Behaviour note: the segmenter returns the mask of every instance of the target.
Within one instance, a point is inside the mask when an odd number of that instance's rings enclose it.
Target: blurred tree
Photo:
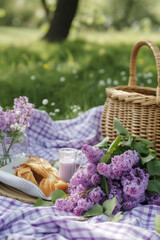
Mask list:
[[[132,8],[135,3],[135,0],[129,0],[125,1],[123,12],[123,13],[118,21],[115,20],[114,23],[114,27],[119,30],[123,28],[124,27],[129,26],[129,22],[128,22],[131,12]]]
[[[157,0],[118,0],[120,1],[114,0],[108,0],[107,2],[106,15],[110,16],[112,21],[112,25],[115,29],[120,30],[124,28],[125,27],[131,27],[134,23],[139,25],[139,28],[143,27],[143,21],[144,19],[148,19],[148,23],[149,21],[152,26],[159,26],[160,18],[158,14],[155,13],[157,13],[157,9],[159,5],[159,1]]]
[[[44,8],[46,12],[47,17],[50,23],[50,26],[48,31],[44,37],[46,39],[49,41],[53,42],[65,40],[68,35],[71,25],[73,19],[76,13],[76,11],[78,7],[78,1],[80,0],[57,0],[56,10],[55,11],[53,15],[47,5],[46,0],[41,0]]]
[[[160,31],[160,16],[159,12],[160,6],[160,0],[100,0],[80,0],[82,1],[74,0],[11,0],[0,0],[0,26],[5,26],[41,28],[41,29],[46,30],[46,26],[50,26],[45,38],[51,41],[60,41],[66,38],[70,30],[71,23],[72,25],[73,29],[78,31],[81,29],[82,31],[90,29],[98,31],[105,31],[109,29],[123,30],[128,28],[136,30],[149,31]]]

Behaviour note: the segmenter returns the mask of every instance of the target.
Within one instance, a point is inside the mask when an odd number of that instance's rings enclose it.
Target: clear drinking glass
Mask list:
[[[77,150],[73,148],[61,148],[63,149],[59,149],[59,174],[60,178],[67,182],[69,182],[74,173],[76,169],[76,164]]]

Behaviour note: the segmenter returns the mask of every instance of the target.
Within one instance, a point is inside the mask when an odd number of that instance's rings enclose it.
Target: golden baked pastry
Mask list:
[[[25,162],[27,163],[34,162],[32,161],[40,163],[44,166],[44,168],[48,170],[51,169],[52,171],[52,167],[50,163],[44,159],[42,158],[40,158],[36,156],[29,156],[29,159]]]
[[[68,188],[68,184],[57,176],[50,163],[43,159],[35,156],[29,156],[29,159],[24,163],[19,166],[19,168],[15,169],[15,175],[19,177],[21,177],[29,181],[30,181],[36,185],[41,189],[44,194],[44,195],[48,197],[54,190],[58,189],[65,190]]]
[[[16,169],[15,170],[15,175],[19,177],[23,178],[29,181],[30,181],[38,186],[37,181],[36,181],[34,176],[33,173],[29,167],[26,167],[22,168],[24,167]]]

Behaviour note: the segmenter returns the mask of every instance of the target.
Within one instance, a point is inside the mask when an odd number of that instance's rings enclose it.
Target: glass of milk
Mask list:
[[[76,164],[77,150],[73,148],[62,148],[60,149],[59,150],[59,177],[63,180],[67,182],[69,182],[74,173],[76,169]]]

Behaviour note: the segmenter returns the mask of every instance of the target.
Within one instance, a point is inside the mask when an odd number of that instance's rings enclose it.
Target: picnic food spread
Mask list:
[[[24,163],[19,166],[19,168],[16,168],[15,171],[15,175],[19,177],[23,178],[29,181],[30,181],[36,185],[41,189],[44,194],[44,195],[48,197],[53,191],[58,189],[62,190],[66,190],[68,188],[68,184],[56,175],[56,173],[53,169],[50,163],[43,159],[35,156],[29,156],[28,160]]]
[[[90,239],[96,240],[103,239],[113,239],[114,240],[126,238],[126,239],[139,240],[149,239],[160,240],[160,235],[155,231],[156,227],[155,221],[157,218],[157,226],[160,221],[158,218],[160,215],[160,206],[154,205],[139,205],[123,214],[121,211],[117,214],[113,216],[108,216],[105,214],[99,215],[92,218],[84,218],[77,216],[73,213],[58,210],[55,206],[51,207],[32,207],[34,206],[9,197],[0,196],[1,211],[0,238],[25,239],[40,239],[44,238],[49,239],[84,239],[85,235]],[[44,112],[39,110],[35,110],[34,118],[28,133],[29,139],[29,154],[35,156],[39,154],[48,161],[56,160],[58,156],[58,148],[60,148],[66,144],[66,135],[70,146],[77,148],[81,145],[88,144],[95,145],[101,141],[100,134],[100,117],[103,110],[102,106],[91,109],[74,120],[56,121],[54,123],[54,132],[52,122],[49,116]],[[16,177],[12,174],[17,180],[24,180],[26,179]],[[43,140],[44,144],[40,143],[36,139]],[[19,166],[16,162],[13,166]],[[83,198],[80,203],[84,203]],[[54,190],[53,194],[57,192]],[[65,132],[64,136],[61,135]],[[35,187],[39,189],[35,184]]]

